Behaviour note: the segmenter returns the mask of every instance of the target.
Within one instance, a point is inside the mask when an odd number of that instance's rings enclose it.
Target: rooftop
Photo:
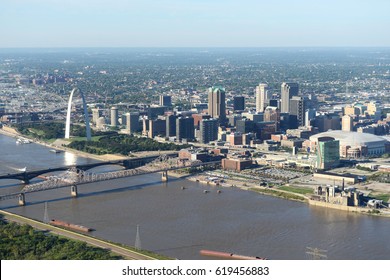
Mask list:
[[[332,130],[334,131],[321,132],[323,133],[316,134],[310,137],[311,142],[312,141],[318,141],[318,138],[323,137],[331,137],[337,140],[340,140],[340,144],[343,145],[359,146],[366,145],[370,143],[372,144],[374,143],[381,144],[385,145],[384,144],[389,141],[384,137],[378,136],[373,134],[356,132],[352,132],[337,130]]]

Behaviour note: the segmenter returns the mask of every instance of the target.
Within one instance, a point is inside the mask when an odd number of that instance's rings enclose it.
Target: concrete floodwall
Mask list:
[[[354,184],[356,183],[356,179],[354,178],[340,175],[336,175],[323,173],[314,173],[314,178],[324,179],[332,181],[342,182],[344,178],[344,182],[348,184],[349,183]]]
[[[311,205],[329,208],[333,209],[346,211],[353,212],[365,212],[368,210],[365,208],[358,207],[352,206],[347,206],[338,204],[334,204],[321,201],[312,200],[308,200],[308,203]]]

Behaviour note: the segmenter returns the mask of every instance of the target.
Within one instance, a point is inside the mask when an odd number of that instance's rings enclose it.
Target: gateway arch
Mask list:
[[[86,131],[87,141],[91,141],[91,131],[89,121],[89,117],[87,109],[87,107],[84,95],[82,91],[77,88],[74,88],[71,92],[68,104],[66,121],[65,132],[65,139],[69,139],[70,137],[70,124],[71,110],[73,95],[77,90],[80,94],[82,98],[84,113],[84,118],[86,127]]]

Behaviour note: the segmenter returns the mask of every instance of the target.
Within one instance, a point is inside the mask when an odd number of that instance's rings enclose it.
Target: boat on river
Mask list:
[[[82,232],[87,232],[94,231],[92,230],[94,229],[90,228],[80,225],[78,225],[74,224],[59,220],[52,219],[49,223],[51,225],[62,227],[68,229],[74,230]]]
[[[215,251],[207,250],[200,250],[200,254],[204,256],[208,256],[211,257],[228,259],[237,260],[266,260],[266,258],[251,256],[240,255],[226,252]]]
[[[16,144],[28,144],[33,143],[29,140],[24,138],[19,138],[16,140]]]

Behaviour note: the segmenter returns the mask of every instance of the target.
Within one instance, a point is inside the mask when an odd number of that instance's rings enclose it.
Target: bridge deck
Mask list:
[[[3,195],[0,196],[0,201],[19,197],[22,194],[30,193],[61,188],[70,187],[70,186],[86,184],[97,182],[129,177],[169,171],[179,170],[179,169],[212,165],[216,165],[220,164],[220,161],[214,161],[212,162],[203,162],[190,165],[186,166],[175,166],[167,168],[151,168],[147,166],[141,167],[135,169],[123,170],[98,174],[94,173],[89,173],[85,172],[69,174],[69,177],[57,178],[49,178],[48,180],[38,183],[25,186],[21,192],[12,193]]]

